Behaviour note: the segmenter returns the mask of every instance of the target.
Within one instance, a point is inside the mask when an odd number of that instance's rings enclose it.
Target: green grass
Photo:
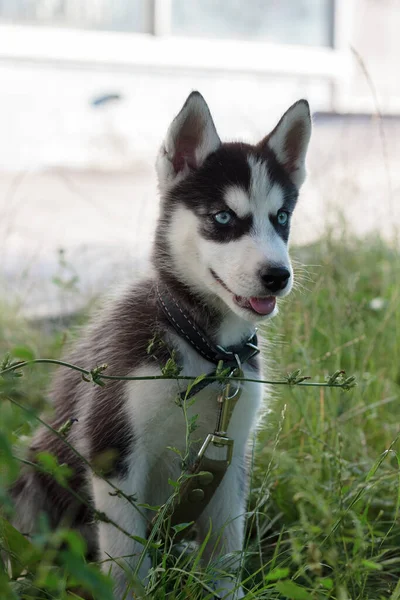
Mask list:
[[[400,598],[400,531],[399,527],[400,491],[399,444],[400,418],[400,262],[398,254],[378,239],[360,241],[327,236],[324,242],[291,253],[302,263],[316,265],[298,268],[299,287],[285,302],[277,319],[267,327],[271,344],[267,354],[276,376],[299,369],[314,380],[322,380],[339,368],[357,376],[358,386],[350,391],[322,388],[277,387],[254,453],[252,487],[242,579],[249,598],[288,598],[372,600]],[[78,586],[93,592],[96,599],[110,598],[109,588],[97,568],[82,561],[80,540],[70,532],[49,533],[43,523],[43,533],[33,543],[36,560],[32,559],[26,576],[17,583],[0,574],[0,598],[74,598],[65,591],[73,578]],[[41,409],[45,404],[45,391],[51,368],[37,365],[19,380],[5,381],[0,388],[0,405],[3,497],[6,511],[5,482],[15,476],[16,466],[9,456],[11,443],[32,430],[36,422],[7,400],[10,396],[25,405]],[[159,568],[154,574],[147,594],[135,583],[137,597],[198,599],[211,583],[211,569],[200,572],[195,555],[159,551],[155,552]],[[0,354],[12,350],[21,359],[26,345],[35,356],[59,356],[63,345],[63,334],[46,338],[3,309],[0,319]],[[21,541],[3,522],[3,539],[11,537],[20,560],[26,564]],[[62,541],[66,542],[66,550],[58,551]],[[18,585],[18,596],[10,591]],[[213,594],[205,591],[207,599]]]
[[[263,544],[263,558],[288,567],[293,577],[318,597],[363,599],[370,598],[389,598],[400,576],[398,515],[399,503],[399,469],[397,457],[400,414],[400,263],[398,255],[378,240],[332,242],[329,238],[324,242],[298,253],[301,260],[318,265],[307,270],[312,280],[303,281],[305,288],[288,301],[272,329],[280,339],[271,350],[278,372],[300,368],[314,379],[322,378],[338,369],[357,376],[359,386],[347,393],[339,390],[286,388],[281,390],[268,422],[260,436],[256,462],[257,474],[261,480],[266,464],[272,463],[267,478],[270,495],[265,505],[265,523],[274,520]],[[333,582],[332,596],[320,589],[325,577]]]

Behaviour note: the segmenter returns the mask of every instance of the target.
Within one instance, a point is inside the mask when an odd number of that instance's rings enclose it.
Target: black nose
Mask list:
[[[287,284],[290,277],[290,273],[289,270],[283,267],[266,267],[260,270],[260,276],[263,283],[268,290],[274,293],[285,288]]]

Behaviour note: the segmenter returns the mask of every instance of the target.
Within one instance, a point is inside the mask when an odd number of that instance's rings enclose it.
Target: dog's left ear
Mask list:
[[[305,160],[310,139],[312,126],[309,105],[306,100],[299,100],[288,109],[275,128],[259,145],[261,150],[266,144],[274,153],[279,163],[285,168],[296,187],[300,188],[306,177]]]
[[[202,95],[195,91],[190,94],[181,110],[170,125],[157,161],[157,169],[159,177],[160,185],[174,183],[186,176],[190,171],[199,168],[209,154],[217,150],[221,143],[214,124],[209,108]]]

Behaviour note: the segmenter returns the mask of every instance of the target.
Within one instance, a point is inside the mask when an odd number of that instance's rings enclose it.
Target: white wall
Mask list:
[[[378,108],[384,113],[400,114],[400,80],[397,75],[400,52],[400,0],[344,0],[337,3],[336,49],[287,46],[261,43],[160,37],[38,27],[0,25],[0,171],[41,168],[51,166],[117,169],[147,168],[152,162],[163,132],[191,89],[201,89],[216,116],[222,137],[243,137],[253,141],[264,134],[288,105],[300,97],[308,97],[313,111],[364,112],[375,114]],[[122,100],[108,106],[93,108],[90,100],[102,93],[119,93]],[[368,74],[351,54],[351,45],[360,54]]]
[[[331,98],[331,82],[339,77],[344,65],[342,56],[328,48],[284,47],[271,44],[195,40],[180,38],[156,38],[151,36],[7,26],[0,26],[0,77],[2,92],[0,98],[0,170],[31,169],[52,166],[117,169],[143,168],[153,161],[163,133],[191,90],[199,89],[209,102],[223,138],[244,138],[250,141],[262,137],[291,103],[302,97],[310,99],[313,110],[329,109]],[[107,93],[119,94],[122,100],[95,108],[91,103],[94,97]]]
[[[352,24],[348,44],[352,46],[361,59],[361,66],[358,59],[354,58],[353,74],[348,83],[343,90],[341,104],[343,110],[376,114],[377,109],[386,114],[400,114],[400,84],[399,69],[400,47],[400,0],[346,0],[353,5],[352,18]]]
[[[87,168],[142,168],[152,161],[169,122],[180,108],[191,89],[199,89],[205,96],[214,114],[221,136],[225,138],[243,138],[251,141],[264,136],[282,112],[293,102],[302,97],[308,97],[314,109],[326,105],[330,92],[325,83],[315,83],[295,78],[289,79],[263,76],[190,74],[173,73],[128,73],[105,70],[98,71],[68,67],[59,68],[43,65],[0,64],[0,78],[2,90],[0,101],[0,170],[7,170],[56,166]],[[92,107],[91,99],[105,93],[119,93],[122,99],[104,106]]]

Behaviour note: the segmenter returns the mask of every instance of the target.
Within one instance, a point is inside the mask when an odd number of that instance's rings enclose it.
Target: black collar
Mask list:
[[[222,362],[223,369],[230,368],[231,373],[259,353],[256,331],[250,338],[243,343],[237,346],[231,346],[227,348],[214,344],[205,333],[183,309],[165,286],[161,288],[157,286],[157,298],[160,307],[169,322],[180,336],[184,339],[204,358],[217,366]],[[212,382],[202,380],[190,390],[190,397]],[[207,376],[212,376],[216,374],[215,370]]]

